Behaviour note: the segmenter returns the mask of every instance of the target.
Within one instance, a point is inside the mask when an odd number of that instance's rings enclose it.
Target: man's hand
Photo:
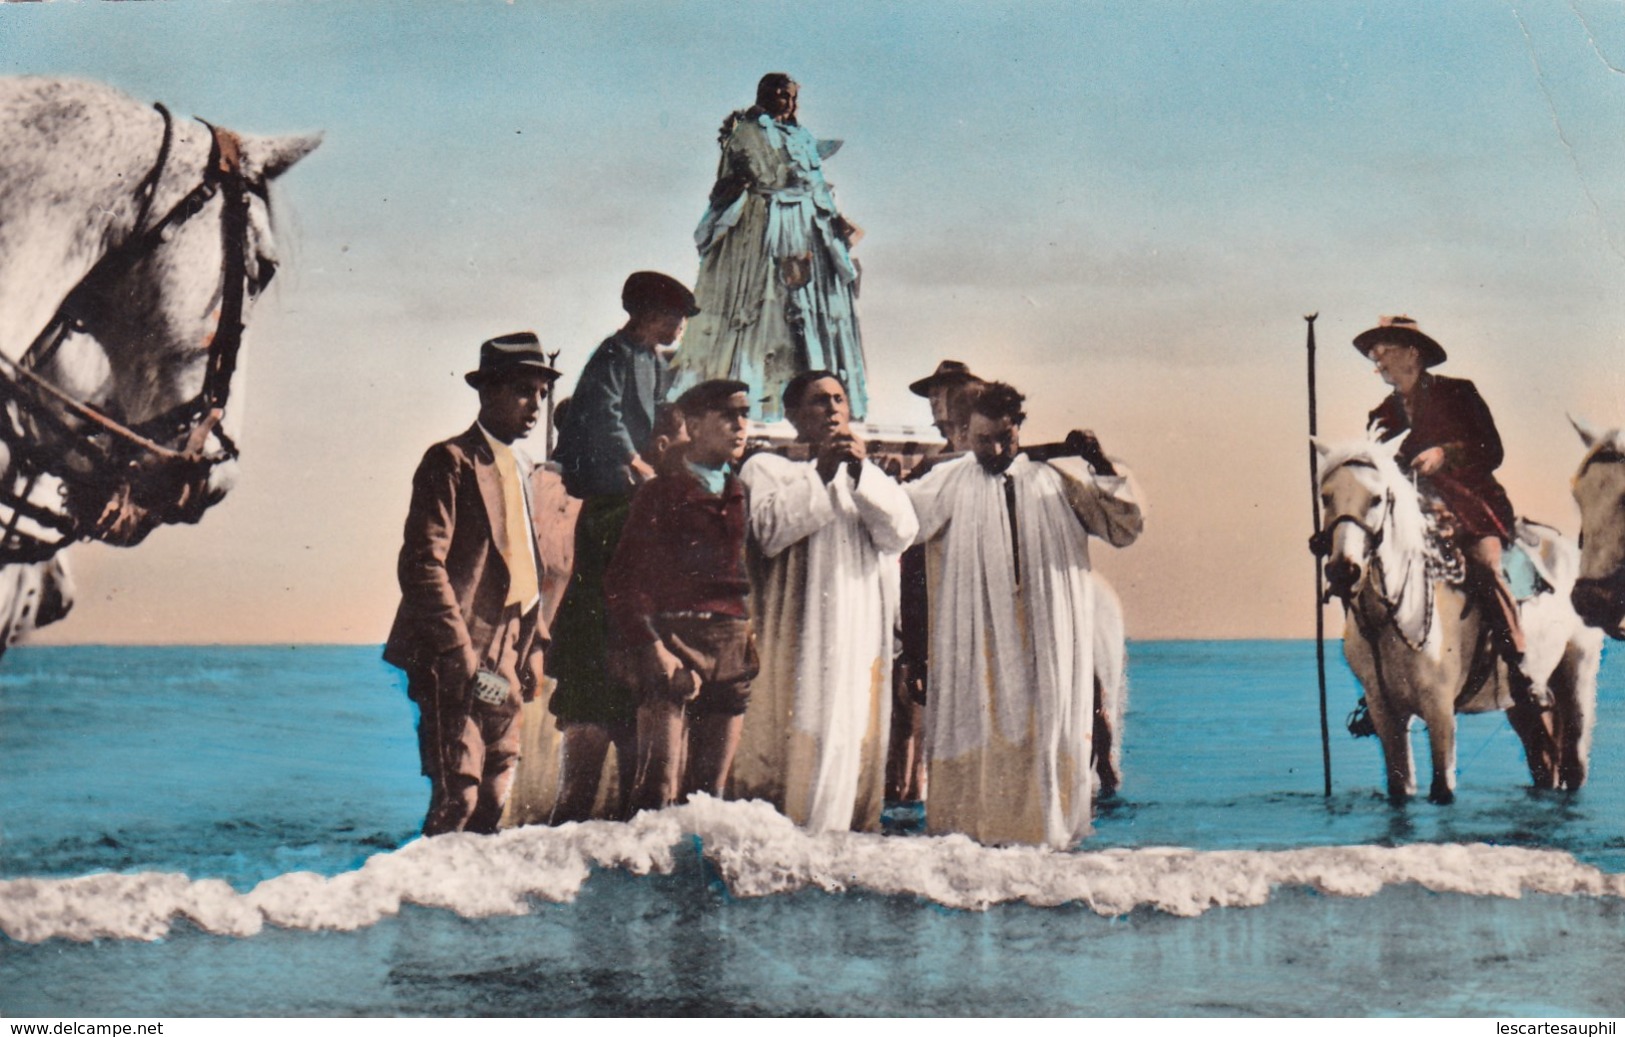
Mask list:
[[[837,215],[831,224],[837,235],[849,249],[855,248],[865,235],[865,230],[842,215]]]
[[[471,650],[453,648],[436,657],[433,667],[436,684],[442,691],[456,694],[469,692],[478,664]]]
[[[689,669],[657,639],[652,642],[644,655],[644,686],[646,694],[656,694],[673,702],[680,703],[691,701],[697,697],[700,691],[701,679],[699,674]]]
[[[1092,430],[1083,430],[1077,434],[1080,457],[1099,475],[1117,475],[1115,468],[1105,454],[1098,438]]]
[[[1438,472],[1445,466],[1446,456],[1444,449],[1436,446],[1420,452],[1411,462],[1411,468],[1420,475],[1430,476]]]
[[[894,709],[905,709],[915,705],[924,705],[926,698],[926,677],[924,664],[914,665],[906,660],[900,660],[894,670]]]
[[[657,473],[654,468],[639,455],[634,454],[630,459],[627,466],[634,487],[638,486],[655,478]]]
[[[545,680],[543,648],[533,647],[528,654],[527,658],[519,673],[521,695],[524,702],[532,701]]]
[[[816,468],[821,479],[826,483],[830,482],[843,464],[849,465],[849,471],[855,482],[861,470],[861,465],[867,454],[864,442],[848,431],[831,436],[819,450]]]

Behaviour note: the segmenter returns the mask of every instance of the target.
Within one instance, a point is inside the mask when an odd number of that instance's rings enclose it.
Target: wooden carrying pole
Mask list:
[[[1329,798],[1332,793],[1331,764],[1329,736],[1325,654],[1324,607],[1324,572],[1320,557],[1316,554],[1313,558],[1315,573],[1315,599],[1316,653],[1319,695],[1319,713],[1324,775],[1324,796]],[[1317,405],[1315,355],[1316,348],[1314,324],[1319,312],[1304,316],[1307,326],[1307,344],[1309,431],[1311,438],[1317,434]],[[1317,453],[1311,441],[1308,451],[1311,477],[1311,491],[1313,515],[1313,533],[1319,533],[1322,521],[1319,498]]]
[[[550,386],[546,401],[545,416],[545,458],[551,461],[555,447],[555,417],[557,381]],[[556,362],[561,350],[555,350],[546,354],[547,363],[551,367],[556,367]]]

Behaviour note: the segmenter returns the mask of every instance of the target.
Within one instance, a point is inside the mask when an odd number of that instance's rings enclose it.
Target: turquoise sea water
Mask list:
[[[1074,854],[985,850],[960,840],[807,837],[744,805],[714,804],[637,826],[597,824],[429,844],[414,840],[427,792],[417,772],[412,707],[375,647],[21,648],[0,665],[0,970],[0,1014],[17,1015],[678,1014],[1619,1014],[1625,1005],[1625,743],[1625,662],[1604,658],[1591,784],[1575,795],[1529,791],[1518,742],[1500,715],[1462,717],[1458,803],[1387,805],[1374,740],[1352,741],[1339,722],[1358,693],[1332,645],[1333,796],[1323,798],[1313,645],[1306,642],[1157,642],[1132,644],[1123,795],[1098,811],[1096,834]]]

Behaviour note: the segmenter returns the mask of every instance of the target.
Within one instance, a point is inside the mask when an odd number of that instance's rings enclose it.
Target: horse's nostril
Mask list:
[[[1325,567],[1325,574],[1329,583],[1334,589],[1345,590],[1354,586],[1360,574],[1360,568],[1346,558],[1338,558],[1328,562]]]
[[[1625,615],[1625,588],[1611,581],[1588,578],[1578,580],[1570,595],[1570,600],[1576,612],[1587,625],[1606,629],[1618,627]]]

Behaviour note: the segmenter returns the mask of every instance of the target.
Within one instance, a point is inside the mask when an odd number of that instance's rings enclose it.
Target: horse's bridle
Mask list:
[[[159,523],[197,520],[207,506],[204,490],[212,467],[237,457],[239,449],[220,426],[241,347],[245,299],[266,285],[275,269],[267,262],[252,284],[248,271],[250,193],[268,200],[264,184],[251,181],[242,170],[241,139],[232,131],[198,120],[211,131],[211,150],[199,184],[150,226],[144,226],[171,151],[174,120],[162,104],[153,105],[163,118],[163,137],[155,164],[136,188],[137,215],[130,238],[104,256],[79,283],[18,361],[0,356],[0,437],[10,449],[11,461],[0,489],[0,506],[13,512],[0,534],[0,563],[44,561],[76,539],[99,539],[118,544],[135,543]],[[176,227],[199,213],[216,194],[221,195],[222,275],[219,317],[208,348],[204,384],[196,397],[138,425],[127,425],[85,401],[77,400],[37,373],[55,354],[69,334],[85,328],[70,312],[76,292],[114,264],[133,262],[150,253]],[[46,507],[28,499],[39,478],[49,475],[62,480],[62,507]],[[19,527],[25,517],[46,531],[39,533]],[[220,449],[206,451],[212,434]]]
[[[1395,509],[1395,491],[1389,486],[1384,495],[1382,517],[1374,529],[1352,514],[1339,515],[1310,539],[1310,546],[1316,557],[1323,558],[1330,554],[1333,531],[1341,524],[1350,523],[1365,534],[1367,543],[1363,560],[1366,564],[1365,582],[1371,589],[1383,611],[1383,622],[1392,625],[1401,638],[1414,649],[1420,649],[1430,635],[1432,624],[1432,586],[1425,582],[1424,625],[1420,639],[1415,641],[1400,625],[1397,618],[1403,603],[1403,591],[1391,600],[1385,587],[1387,576],[1378,550]],[[1349,596],[1344,599],[1345,608],[1353,615],[1357,626],[1367,641],[1375,645],[1376,629],[1354,604],[1351,586]],[[1413,561],[1407,561],[1402,587],[1408,581]],[[1326,593],[1327,602],[1337,593],[1329,588]],[[1366,467],[1376,467],[1358,462],[1348,462]]]
[[[1393,497],[1391,491],[1387,496],[1383,519],[1374,530],[1357,517],[1351,514],[1340,515],[1309,539],[1310,549],[1316,557],[1323,558],[1330,554],[1334,534],[1337,527],[1343,524],[1351,524],[1365,534],[1368,546],[1367,553],[1368,557],[1380,546],[1383,541],[1387,518],[1393,507]]]
[[[1352,513],[1339,515],[1309,539],[1309,546],[1316,558],[1324,558],[1330,554],[1334,534],[1338,526],[1346,523],[1354,526],[1365,534],[1367,542],[1367,558],[1371,558],[1383,541],[1384,532],[1394,508],[1395,499],[1391,488],[1385,493],[1383,516],[1374,529]],[[1357,459],[1344,462],[1343,467],[1367,467],[1375,470],[1375,466]]]

